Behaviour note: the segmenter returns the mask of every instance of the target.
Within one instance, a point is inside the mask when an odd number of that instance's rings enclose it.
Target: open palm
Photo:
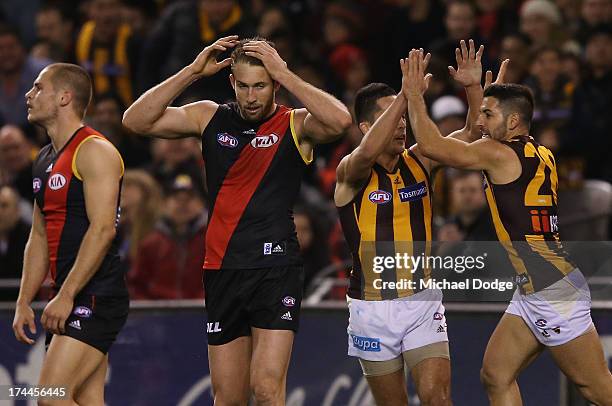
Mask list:
[[[455,50],[457,64],[457,68],[449,66],[449,71],[454,80],[465,87],[473,86],[477,85],[480,86],[482,77],[482,68],[481,59],[484,49],[484,45],[481,45],[477,52],[473,40],[469,40],[469,49],[464,40],[460,41],[460,42],[460,47]]]

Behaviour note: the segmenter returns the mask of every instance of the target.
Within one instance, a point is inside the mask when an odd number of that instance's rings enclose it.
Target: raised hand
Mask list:
[[[265,68],[273,80],[280,81],[282,75],[288,71],[287,64],[273,47],[265,41],[251,41],[246,43],[243,47],[246,55],[257,58],[257,59],[261,60]]]
[[[484,89],[485,89],[491,85],[492,83],[497,84],[501,84],[505,83],[505,77],[507,69],[507,67],[510,61],[509,59],[505,59],[501,64],[497,77],[495,81],[496,82],[492,82],[492,78],[493,76],[492,71],[488,70],[485,75],[485,84]]]
[[[217,61],[218,55],[230,48],[233,48],[238,42],[238,35],[231,35],[233,36],[224,37],[219,39],[212,44],[204,48],[204,49],[195,59],[190,66],[194,73],[200,77],[204,77],[214,75],[222,69],[231,65],[231,58],[227,58],[221,61]]]
[[[413,96],[422,96],[428,88],[432,74],[425,73],[431,56],[428,52],[425,56],[423,49],[416,50],[412,49],[409,53],[408,58],[400,60],[400,65],[402,72],[402,92],[406,98]]]
[[[482,68],[481,59],[484,49],[482,44],[476,52],[474,41],[470,39],[469,42],[469,50],[464,40],[460,40],[460,48],[456,48],[455,52],[457,64],[457,69],[451,66],[448,66],[449,72],[453,79],[464,87],[475,86],[480,86],[482,75]]]

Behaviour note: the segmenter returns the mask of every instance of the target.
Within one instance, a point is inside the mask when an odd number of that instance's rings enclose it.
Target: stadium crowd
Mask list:
[[[401,75],[398,62],[412,48],[423,48],[433,54],[429,69],[434,76],[425,98],[432,117],[445,135],[463,126],[468,107],[462,90],[453,83],[446,66],[455,64],[455,49],[460,39],[470,39],[485,46],[484,68],[496,71],[501,60],[510,58],[506,81],[529,85],[537,100],[532,136],[556,153],[560,193],[581,194],[588,179],[612,182],[612,136],[612,0],[241,0],[5,0],[0,5],[0,280],[19,278],[32,214],[31,166],[39,148],[49,142],[44,133],[28,124],[24,95],[40,71],[50,62],[75,62],[88,70],[94,82],[94,100],[86,121],[112,141],[124,157],[126,168],[121,199],[120,237],[122,258],[133,299],[179,299],[203,297],[201,280],[207,209],[200,144],[192,139],[152,141],[122,128],[122,113],[140,94],[189,63],[205,47],[223,35],[236,34],[242,38],[260,35],[272,40],[289,68],[307,81],[334,94],[351,108],[353,94],[368,82],[385,82],[399,90]],[[358,143],[362,134],[355,125],[340,141],[317,148],[293,215],[306,269],[306,290],[312,289],[316,274],[327,267],[339,278],[346,278],[348,254],[332,200],[337,165]],[[480,173],[441,169],[435,176],[434,212],[438,241],[496,240],[486,206]],[[195,83],[174,102],[179,105],[202,99],[224,102],[234,98],[226,72]],[[298,108],[298,101],[281,89],[276,102]],[[1,289],[0,300],[15,300],[17,290]],[[564,239],[585,237],[561,234]]]

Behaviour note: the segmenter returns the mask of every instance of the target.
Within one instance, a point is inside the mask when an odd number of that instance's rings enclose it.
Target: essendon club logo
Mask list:
[[[532,228],[535,233],[558,233],[558,219],[557,215],[549,215],[548,210],[530,210]]]
[[[258,136],[256,137],[251,140],[251,145],[255,148],[266,148],[270,147],[278,142],[279,138],[276,134],[272,133],[273,134]]]
[[[55,174],[49,178],[48,183],[49,188],[53,190],[57,190],[65,186],[66,182],[66,178],[61,174],[57,173],[59,174]]]

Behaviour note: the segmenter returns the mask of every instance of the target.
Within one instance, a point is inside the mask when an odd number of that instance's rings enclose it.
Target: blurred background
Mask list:
[[[199,140],[152,140],[129,132],[120,125],[123,111],[143,92],[189,64],[202,49],[224,35],[237,34],[242,38],[260,34],[273,41],[291,70],[310,83],[337,96],[352,109],[354,91],[371,81],[385,82],[399,90],[401,76],[398,62],[412,47],[422,47],[433,54],[429,70],[435,75],[426,96],[430,114],[445,135],[463,126],[467,109],[464,91],[451,80],[446,66],[455,65],[454,50],[461,38],[485,45],[484,68],[496,72],[502,59],[511,58],[506,81],[528,85],[535,94],[536,108],[531,135],[555,153],[559,178],[561,239],[576,241],[609,241],[612,193],[612,0],[237,0],[1,0],[0,5],[0,301],[13,302],[16,297],[32,210],[31,165],[39,149],[49,141],[43,132],[27,123],[24,95],[40,71],[51,62],[72,62],[85,67],[93,79],[95,97],[85,121],[108,137],[122,153],[126,166],[121,202],[122,213],[119,228],[122,261],[133,300],[195,300],[201,304],[203,251],[207,217],[207,199]],[[315,159],[304,180],[294,218],[306,268],[306,307],[343,307],[350,258],[332,201],[337,163],[359,143],[362,134],[354,125],[340,141],[315,148]],[[495,240],[479,173],[444,169],[434,172],[435,238],[442,243]],[[233,97],[226,70],[195,83],[175,101],[176,106],[205,98],[224,103]],[[282,89],[277,94],[277,103],[301,108],[297,99]],[[599,273],[593,283],[610,287],[610,279]],[[601,322],[612,331],[612,321]],[[597,300],[609,300],[603,293]],[[40,300],[49,293],[42,290]]]

